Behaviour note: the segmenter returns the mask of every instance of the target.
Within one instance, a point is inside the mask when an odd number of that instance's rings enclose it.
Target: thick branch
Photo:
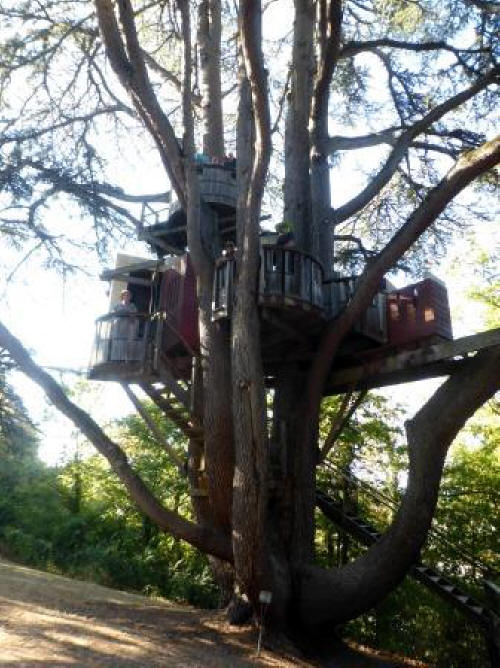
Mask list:
[[[381,39],[368,40],[363,42],[353,41],[346,43],[340,51],[339,56],[341,58],[353,57],[359,53],[372,50],[381,47],[386,47],[417,52],[426,51],[443,50],[451,52],[458,56],[465,53],[480,54],[490,50],[486,48],[478,49],[460,49],[448,44],[444,41],[414,42],[409,42],[388,38],[379,38]]]
[[[338,60],[340,48],[342,13],[342,0],[321,0],[319,21],[320,35],[320,52],[318,74],[315,82],[311,117],[315,126],[323,125],[322,120],[328,113],[329,86]]]
[[[89,415],[70,400],[56,381],[36,364],[22,345],[8,330],[4,325],[0,322],[0,347],[7,350],[22,372],[41,387],[52,404],[72,422],[107,460],[112,468],[126,488],[131,497],[141,510],[162,529],[200,549],[228,561],[232,559],[230,542],[227,537],[188,521],[162,506],[130,465],[125,454],[117,444],[110,440],[97,424]]]
[[[236,573],[244,589],[253,602],[257,602],[259,590],[270,586],[264,581],[270,570],[263,565],[267,556],[265,549],[265,525],[267,509],[267,473],[268,459],[265,394],[260,345],[259,322],[254,286],[256,285],[259,262],[259,226],[260,210],[271,150],[270,118],[266,71],[264,65],[262,50],[262,15],[260,1],[240,0],[239,33],[244,64],[250,88],[254,135],[253,146],[238,155],[239,194],[237,211],[238,243],[236,302],[232,321],[232,373],[233,395],[232,400],[235,443],[235,463],[233,487],[233,550]],[[249,130],[250,114],[242,109],[240,100],[238,128],[239,132]],[[241,82],[242,95],[247,92],[246,81]],[[245,176],[247,165],[251,168],[250,179]],[[250,155],[253,163],[248,165]],[[242,138],[238,136],[239,147]]]
[[[120,17],[125,36],[127,51],[123,43],[111,1],[107,0],[95,0],[100,31],[106,48],[106,52],[113,69],[124,87],[129,93],[140,116],[157,145],[164,166],[181,203],[185,206],[185,183],[180,148],[169,120],[161,108],[148,76],[141,47],[139,45],[132,8],[129,0],[123,0],[119,3]]]
[[[419,238],[430,226],[444,210],[453,198],[478,176],[495,166],[500,159],[500,136],[479,148],[464,154],[438,185],[429,192],[422,202],[383,250],[368,265],[359,280],[356,291],[350,303],[337,319],[331,322],[324,335],[317,354],[312,363],[308,378],[307,390],[305,396],[311,411],[315,416],[321,397],[324,383],[329,372],[332,360],[341,341],[368,306],[385,274]]]
[[[254,3],[242,0],[241,5],[240,30],[242,49],[247,74],[250,84],[254,114],[255,134],[255,155],[250,186],[249,185],[248,201],[252,216],[258,217],[272,148],[271,137],[271,127],[267,80],[267,71],[264,66],[262,50],[262,32],[260,8],[260,3]]]
[[[204,126],[203,147],[205,154],[214,157],[223,158],[224,152],[224,134],[222,110],[221,71],[221,0],[201,0],[198,9],[198,41],[201,81],[201,99]]]
[[[479,353],[439,388],[433,396],[406,426],[410,458],[410,468],[407,489],[400,508],[389,530],[367,553],[342,569],[327,571],[314,567],[308,567],[302,570],[299,598],[302,622],[311,626],[328,623],[336,624],[356,616],[374,606],[397,585],[417,558],[430,527],[436,504],[445,457],[451,443],[465,423],[481,405],[491,398],[500,385],[500,346]]]
[[[337,223],[341,223],[361,210],[382,190],[392,177],[402,159],[415,138],[450,111],[456,108],[471,98],[486,87],[498,81],[500,68],[495,68],[479,79],[471,86],[434,108],[419,121],[402,133],[395,143],[390,155],[381,169],[364,190],[348,202],[336,210],[335,219]]]
[[[397,140],[397,133],[401,128],[390,128],[377,132],[375,132],[365,135],[351,137],[335,135],[329,137],[327,150],[330,155],[338,151],[354,150],[376,146],[386,143],[393,145]]]
[[[394,146],[398,140],[398,135],[400,132],[400,128],[389,128],[378,132],[374,132],[366,135],[354,136],[353,137],[336,135],[329,137],[327,145],[327,153],[331,155],[339,151],[344,151],[355,150],[387,144]],[[420,149],[438,152],[455,157],[458,151],[452,148],[438,144],[433,144],[423,141],[412,141],[408,148]],[[440,135],[452,139],[458,139],[458,137],[454,137],[452,133],[444,134]],[[462,141],[466,140],[465,136]]]

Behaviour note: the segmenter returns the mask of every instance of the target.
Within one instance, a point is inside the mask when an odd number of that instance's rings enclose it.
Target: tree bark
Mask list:
[[[255,607],[260,590],[270,587],[265,583],[270,571],[266,566],[265,525],[267,514],[268,454],[265,392],[260,345],[260,326],[255,292],[259,265],[259,226],[260,208],[270,155],[270,119],[267,92],[267,79],[262,59],[261,12],[260,2],[244,0],[240,4],[240,18],[239,31],[244,64],[248,82],[244,78],[240,83],[242,100],[250,87],[254,145],[237,156],[244,166],[251,164],[251,175],[243,184],[240,179],[237,215],[237,258],[236,297],[232,320],[232,360],[233,408],[235,436],[235,472],[233,486],[233,550],[236,576]],[[240,100],[239,124],[242,131],[248,133],[248,108],[243,108]]]
[[[326,279],[331,277],[333,269],[333,248],[331,208],[330,178],[328,160],[328,115],[330,83],[337,63],[341,38],[342,4],[341,0],[321,0],[317,3],[318,19],[318,66],[315,80],[310,123],[311,131],[311,155],[310,159],[313,232],[312,239],[312,252],[322,263]]]
[[[315,8],[313,0],[296,0],[295,5],[294,37],[292,54],[291,77],[291,87],[287,107],[285,137],[284,223],[291,226],[297,247],[312,253],[311,190],[309,174],[310,158],[308,121],[310,116],[314,70],[314,28]]]
[[[221,0],[201,0],[198,9],[198,41],[201,81],[202,110],[203,114],[203,152],[209,156],[222,159],[224,155],[224,133],[222,111],[221,72]]]

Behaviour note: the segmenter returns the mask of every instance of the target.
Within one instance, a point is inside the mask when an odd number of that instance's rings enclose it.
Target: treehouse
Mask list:
[[[217,215],[219,237],[222,244],[235,239],[235,216],[237,196],[236,179],[236,162],[233,158],[221,163],[213,163],[200,160],[197,165],[200,193],[203,202],[208,205]],[[187,246],[186,221],[186,215],[179,201],[174,201],[165,212],[165,219],[145,226],[140,238],[147,241],[160,256],[164,256],[166,252],[171,253],[184,253]]]
[[[96,335],[89,376],[101,380],[153,381],[166,367],[175,378],[188,379],[193,358],[199,351],[198,318],[195,274],[187,251],[186,215],[178,201],[162,211],[153,213],[153,221],[144,215],[142,237],[158,255],[158,260],[142,260],[123,255],[119,256],[115,269],[104,272],[101,278],[111,281],[110,312],[97,320]],[[318,346],[327,322],[340,314],[350,301],[356,289],[357,277],[336,275],[325,282],[323,268],[317,258],[295,247],[292,236],[262,231],[259,274],[256,293],[261,319],[261,344],[264,368],[270,384],[280,368],[290,362],[307,365]],[[385,280],[368,307],[344,341],[335,364],[336,369],[375,359],[401,348],[418,346],[425,342],[452,338],[446,287],[439,281],[431,277],[397,291]],[[212,319],[221,327],[229,327],[233,311],[236,279],[235,236],[237,191],[236,178],[236,160],[231,157],[222,162],[211,162],[204,156],[197,156],[197,167],[202,205],[205,213],[201,232],[212,249],[214,236],[219,247],[226,247],[215,263],[213,288]],[[129,290],[134,308],[117,307],[120,293],[125,288]]]
[[[153,381],[162,367],[166,365],[175,377],[188,378],[191,372],[191,361],[199,346],[195,275],[188,255],[167,257],[164,261],[144,260],[119,254],[115,269],[103,272],[101,279],[111,281],[110,300],[110,312],[97,319],[95,339],[89,370],[89,378],[99,380],[123,380],[128,382]],[[119,297],[122,290],[129,290],[131,297],[132,309],[123,311],[120,307]]]
[[[88,377],[102,380],[153,381],[165,367],[177,379],[189,379],[192,360],[199,350],[198,317],[195,274],[188,253],[159,260],[145,260],[119,255],[115,269],[103,272],[102,279],[111,281],[110,312],[97,320],[95,342]],[[355,292],[357,277],[338,277],[325,283],[322,265],[312,256],[293,247],[277,243],[277,235],[263,234],[261,241],[259,278],[256,291],[261,319],[261,340],[264,368],[270,383],[281,366],[292,361],[306,365],[316,350],[327,321],[338,316],[347,305]],[[342,345],[336,365],[340,369],[356,362],[373,360],[393,350],[417,346],[425,342],[452,339],[451,325],[446,288],[437,278],[429,277],[422,281],[398,290],[385,281]],[[212,318],[220,327],[228,327],[232,316],[235,295],[236,261],[233,246],[229,247],[216,262],[213,287]],[[133,311],[125,311],[117,306],[122,289],[130,291]]]

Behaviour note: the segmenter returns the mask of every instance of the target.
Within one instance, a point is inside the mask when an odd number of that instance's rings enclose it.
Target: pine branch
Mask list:
[[[385,186],[389,182],[414,139],[420,134],[424,132],[447,113],[455,109],[481,91],[498,81],[500,73],[500,68],[494,68],[478,80],[471,86],[434,108],[420,120],[402,133],[395,143],[392,151],[380,171],[362,191],[348,202],[336,210],[335,215],[336,224],[340,223],[354,215],[366,206]]]

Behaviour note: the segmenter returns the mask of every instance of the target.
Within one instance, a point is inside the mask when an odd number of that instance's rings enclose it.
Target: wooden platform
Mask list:
[[[402,350],[377,349],[359,355],[357,362],[352,361],[341,368],[336,366],[329,377],[325,389],[325,395],[337,394],[352,390],[370,389],[430,378],[448,375],[462,365],[470,355],[480,350],[500,344],[500,328],[450,341],[439,341],[419,342],[417,348]]]
[[[145,367],[144,363],[140,361],[127,362],[123,361],[110,361],[90,367],[87,374],[88,379],[95,380],[134,383],[145,382],[143,381],[155,382],[157,375],[150,369]]]

